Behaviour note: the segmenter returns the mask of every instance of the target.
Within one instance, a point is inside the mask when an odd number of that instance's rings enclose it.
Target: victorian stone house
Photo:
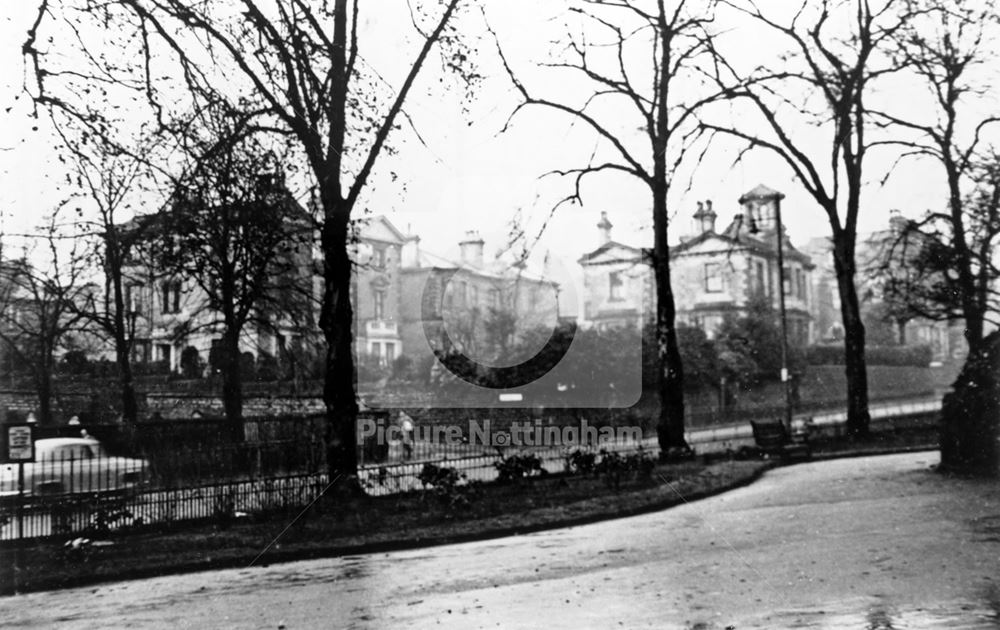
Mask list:
[[[400,308],[403,344],[409,357],[415,359],[431,356],[434,351],[453,349],[488,360],[502,350],[501,346],[515,343],[520,332],[542,327],[550,329],[557,324],[559,313],[559,284],[531,271],[517,261],[498,258],[487,260],[484,255],[485,242],[477,232],[470,231],[458,245],[460,254],[455,260],[422,249],[419,238],[412,238],[405,249],[402,271],[403,297]]]
[[[699,327],[711,338],[727,315],[738,316],[745,313],[753,296],[764,296],[778,307],[779,289],[785,293],[789,343],[803,346],[814,338],[811,323],[810,306],[812,299],[811,274],[814,267],[809,257],[794,247],[782,228],[781,233],[784,256],[784,273],[779,274],[777,259],[778,228],[774,216],[785,195],[760,184],[739,198],[739,210],[725,229],[716,231],[718,216],[710,201],[699,202],[693,215],[695,230],[671,246],[671,277],[678,322]],[[635,325],[651,320],[655,302],[652,268],[648,263],[649,250],[617,242],[611,238],[612,225],[607,213],[602,213],[598,227],[602,245],[580,258],[586,293],[583,319],[587,324],[599,327],[628,324]]]

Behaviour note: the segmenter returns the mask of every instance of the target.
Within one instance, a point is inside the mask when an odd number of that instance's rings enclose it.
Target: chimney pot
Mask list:
[[[609,220],[606,211],[601,211],[601,219],[597,226],[599,230],[600,238],[600,245],[605,245],[611,241],[611,230],[613,225]]]

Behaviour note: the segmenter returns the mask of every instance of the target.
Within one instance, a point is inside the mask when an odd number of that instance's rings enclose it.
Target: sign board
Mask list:
[[[4,426],[4,436],[5,446],[3,454],[5,462],[29,462],[34,461],[35,456],[34,451],[34,444],[33,427],[29,424],[13,424]]]

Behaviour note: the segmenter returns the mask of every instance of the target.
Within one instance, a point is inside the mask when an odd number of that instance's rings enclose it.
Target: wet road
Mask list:
[[[750,487],[655,514],[512,538],[411,551],[187,575],[0,599],[0,619],[4,627],[149,628],[490,628],[494,627],[595,628],[994,628],[1000,627],[1000,486],[995,483],[944,478],[928,470],[938,459],[934,452],[803,464],[775,470]]]

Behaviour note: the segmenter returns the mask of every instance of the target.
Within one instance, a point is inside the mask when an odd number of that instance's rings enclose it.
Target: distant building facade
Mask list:
[[[789,342],[796,345],[805,345],[814,337],[811,314],[813,265],[809,257],[796,249],[782,230],[784,261],[784,285],[780,289],[777,259],[777,230],[775,214],[784,194],[761,185],[739,198],[741,211],[723,231],[716,232],[717,215],[709,202],[699,202],[694,216],[696,232],[670,247],[671,279],[678,322],[701,328],[710,339],[726,317],[744,315],[754,295],[767,296],[777,308],[780,290],[785,292]],[[580,259],[586,291],[584,314],[585,323],[598,327],[627,324],[636,325],[651,320],[655,304],[655,286],[649,251],[616,242],[610,236],[611,222],[603,212],[598,227],[603,244]]]
[[[541,327],[553,328],[557,324],[559,313],[559,285],[517,263],[498,259],[487,261],[484,256],[484,240],[475,232],[469,232],[459,244],[460,255],[457,261],[421,249],[419,237],[409,240],[403,254],[401,316],[401,333],[408,355],[414,358],[429,356],[436,351],[456,350],[480,358],[495,356],[505,346],[516,343],[519,332]]]

